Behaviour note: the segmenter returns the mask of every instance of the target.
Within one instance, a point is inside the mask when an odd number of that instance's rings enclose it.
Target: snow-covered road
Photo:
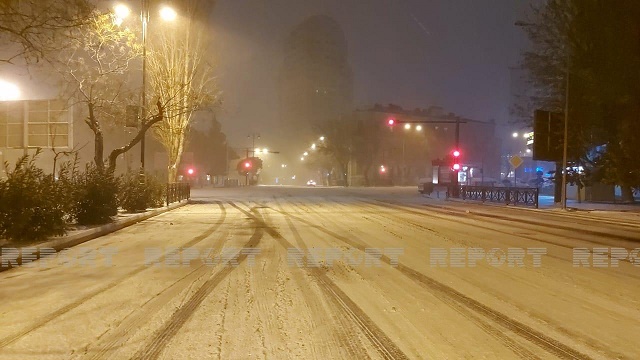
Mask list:
[[[92,241],[52,258],[0,273],[0,359],[473,359],[640,359],[640,217],[638,213],[571,213],[490,206],[423,198],[408,188],[364,189],[272,187],[193,190],[194,203]]]

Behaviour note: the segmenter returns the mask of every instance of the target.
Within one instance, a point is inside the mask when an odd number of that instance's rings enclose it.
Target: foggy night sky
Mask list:
[[[519,64],[521,50],[528,45],[522,29],[514,26],[514,21],[524,19],[529,6],[528,0],[330,0],[312,1],[290,0],[218,0],[212,16],[215,58],[224,104],[218,118],[232,143],[245,145],[248,132],[259,132],[265,137],[277,130],[270,126],[278,115],[277,81],[283,58],[284,41],[293,27],[312,15],[325,14],[334,18],[342,27],[348,44],[348,58],[354,74],[354,106],[360,108],[379,103],[393,103],[409,109],[434,105],[442,106],[445,111],[480,120],[496,119],[500,123],[507,122],[510,90],[509,67]]]

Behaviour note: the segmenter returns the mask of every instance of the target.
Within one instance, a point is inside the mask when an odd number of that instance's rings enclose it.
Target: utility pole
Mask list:
[[[147,41],[147,27],[149,14],[146,0],[142,0],[142,15],[141,13],[142,21],[142,79],[141,102],[142,103],[141,110],[141,129],[145,126],[145,122],[147,113],[146,92],[146,85]],[[144,182],[145,162],[145,145],[146,131],[141,138],[140,142],[141,150],[141,158],[140,162],[141,168],[140,172]]]
[[[569,101],[569,62],[567,58],[566,80],[565,101],[564,128],[563,160],[562,179],[562,209],[566,211],[567,205],[567,166],[568,138],[568,123]]]

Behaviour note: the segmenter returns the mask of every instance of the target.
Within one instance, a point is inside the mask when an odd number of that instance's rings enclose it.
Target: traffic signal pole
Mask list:
[[[390,126],[395,126],[395,124],[455,124],[455,150],[459,152],[460,134],[460,124],[468,122],[459,119],[461,118],[457,117],[456,116],[455,120],[416,120],[406,121],[390,119],[386,122]],[[452,196],[457,198],[459,194],[458,178],[458,174],[459,170],[452,169]]]

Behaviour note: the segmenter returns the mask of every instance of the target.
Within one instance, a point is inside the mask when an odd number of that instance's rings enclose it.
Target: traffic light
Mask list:
[[[192,168],[188,168],[187,172],[189,175],[193,175],[195,172],[196,171]]]
[[[454,171],[458,171],[461,169],[460,160],[460,156],[461,154],[459,150],[454,150],[452,153],[453,159],[452,168]]]
[[[390,118],[389,120],[388,118],[387,125],[391,127],[392,127],[396,124],[396,120],[392,118]]]
[[[237,163],[237,170],[240,175],[246,175],[250,173],[256,174],[260,172],[263,164],[261,159],[257,157],[249,157],[243,159]]]

